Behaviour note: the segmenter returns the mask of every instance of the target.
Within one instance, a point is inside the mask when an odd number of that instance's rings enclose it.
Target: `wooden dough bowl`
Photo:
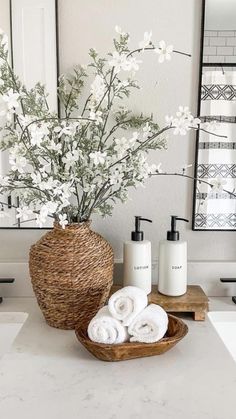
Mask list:
[[[161,340],[155,343],[138,343],[129,342],[115,345],[95,343],[88,338],[87,331],[87,326],[81,327],[75,330],[76,335],[78,339],[85,348],[97,358],[104,361],[119,361],[151,356],[162,354],[174,347],[188,332],[188,327],[182,320],[172,315],[168,314],[169,321],[167,333]]]

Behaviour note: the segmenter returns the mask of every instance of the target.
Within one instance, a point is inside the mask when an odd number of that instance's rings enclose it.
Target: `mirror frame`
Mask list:
[[[56,45],[56,70],[57,84],[60,72],[60,68],[59,45],[59,19],[58,0],[54,0],[55,4],[55,23]],[[10,39],[10,60],[12,68],[14,69],[13,45],[13,33],[12,10],[12,0],[9,0],[9,5]],[[29,226],[31,227],[22,226],[18,224],[19,225],[14,227],[8,226],[1,226],[0,224],[0,230],[12,230],[16,231],[27,230],[50,230],[53,228],[51,227],[42,227],[42,228],[35,226],[36,227]],[[60,105],[58,97],[57,100],[57,111],[59,118],[61,113],[60,109]]]
[[[200,115],[201,103],[201,96],[202,74],[203,54],[204,42],[204,38],[205,16],[205,12],[206,0],[202,0],[201,15],[201,23],[200,32],[201,30],[200,39],[200,44],[199,65],[198,88],[197,112],[197,117],[201,116]],[[198,160],[198,152],[200,132],[199,133],[199,129],[196,133],[195,153],[194,168],[194,173],[193,196],[192,219],[192,230],[195,231],[211,231],[213,230],[208,230],[204,229],[204,230],[196,228],[195,225],[196,198],[197,183],[198,181],[196,180],[197,176]]]
[[[192,218],[192,231],[211,232],[226,232],[224,231],[231,232],[236,232],[236,227],[233,229],[213,229],[205,228],[207,229],[202,229],[195,227],[195,219],[196,203],[197,185],[199,181],[197,179],[198,164],[199,158],[198,158],[200,132],[199,129],[196,133],[195,155],[194,166],[194,174],[193,195]],[[201,25],[200,44],[199,67],[198,91],[197,113],[197,117],[200,117],[201,105],[201,96],[202,76],[203,60],[204,38],[205,21],[206,3],[207,0],[202,0],[201,15]]]

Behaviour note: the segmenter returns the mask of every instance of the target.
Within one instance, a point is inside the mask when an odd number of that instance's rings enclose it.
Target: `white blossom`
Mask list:
[[[124,36],[127,34],[123,31],[122,30],[120,26],[116,25],[115,28],[115,30],[119,35]]]
[[[36,226],[37,224],[39,228],[42,228],[46,221],[46,218],[41,215],[42,214],[37,214],[36,217]]]
[[[109,61],[109,65],[114,68],[115,73],[119,73],[123,68],[124,63],[126,60],[126,56],[123,52],[123,54],[119,54],[116,50],[112,55],[112,59]]]
[[[124,62],[122,67],[124,71],[134,71],[134,72],[139,70],[139,64],[143,62],[142,61],[137,59],[137,58],[133,56],[129,56]]]
[[[101,111],[97,111],[91,110],[90,113],[89,118],[94,121],[95,121],[95,124],[98,125],[102,123],[103,123],[102,114],[102,112]]]
[[[40,173],[31,173],[30,176],[32,180],[32,182],[34,185],[38,185],[40,184],[42,180],[41,175]]]
[[[47,201],[45,205],[46,205],[48,211],[48,215],[49,214],[53,215],[56,211],[58,207],[58,203],[51,201]]]
[[[71,195],[71,184],[66,183],[62,183],[64,184],[59,185],[54,188],[54,194],[60,196],[63,201],[65,201],[69,202],[68,199]]]
[[[18,118],[22,127],[25,128],[29,125],[31,126],[30,124],[34,122],[34,120],[37,120],[37,116],[33,117],[30,115],[26,115],[20,114],[19,113]]]
[[[192,116],[193,117],[189,119],[189,124],[190,128],[195,128],[195,129],[199,128],[200,124],[201,124],[201,120],[199,118],[195,118]]]
[[[155,51],[159,56],[158,61],[160,62],[158,63],[162,63],[166,60],[170,60],[171,58],[171,54],[173,51],[173,46],[171,45],[167,46],[165,42],[163,40],[159,42],[159,47],[155,49]]]
[[[123,137],[119,139],[117,138],[114,140],[115,144],[114,149],[116,152],[118,156],[118,158],[122,158],[125,154],[130,148],[134,147],[139,136],[138,132],[134,132],[131,138],[129,139]]]
[[[218,192],[222,192],[224,188],[224,187],[227,183],[228,182],[224,179],[220,177],[215,178],[217,179],[210,180],[210,182],[212,186],[212,191]]]
[[[124,53],[119,54],[116,50],[112,55],[112,59],[109,61],[109,65],[114,68],[115,73],[119,73],[121,70],[126,71],[136,71],[139,69],[139,65],[142,61],[137,59],[136,57],[131,56],[129,57]]]
[[[59,224],[63,227],[61,228],[65,229],[65,226],[68,225],[67,215],[65,214],[59,214]]]
[[[24,168],[26,167],[27,163],[27,161],[25,157],[19,155],[11,154],[10,154],[9,158],[9,162],[13,171],[17,171],[20,173],[24,173]]]
[[[106,159],[107,154],[106,152],[102,152],[98,151],[96,152],[90,153],[89,156],[95,166],[99,165],[100,164],[104,164]]]
[[[28,206],[25,206],[17,208],[17,213],[16,217],[17,219],[22,218],[23,221],[27,221],[29,218],[33,213],[33,212]]]
[[[46,124],[41,124],[41,126],[35,125],[37,124],[33,124],[30,126],[31,142],[32,145],[41,146],[41,143],[49,133],[49,132],[48,128]]]
[[[2,96],[2,100],[6,103],[9,110],[13,110],[19,107],[19,103],[18,100],[20,97],[19,93],[13,91],[13,89],[10,89],[7,93]]]
[[[213,121],[209,121],[202,123],[202,128],[209,130],[209,131],[214,133],[220,126],[220,122],[216,120],[211,120]]]
[[[95,184],[91,184],[87,183],[85,186],[84,184],[83,191],[89,194],[91,194],[96,190],[96,186]]]
[[[146,32],[144,33],[144,37],[142,41],[139,42],[139,48],[143,50],[150,45],[152,36],[152,31],[148,32]]]
[[[187,131],[191,130],[190,129],[189,125],[189,121],[187,119],[183,118],[174,118],[172,124],[174,128],[173,134],[176,135],[186,135]]]
[[[165,118],[166,122],[170,127],[174,127],[174,132],[173,130],[174,135],[185,135],[191,128],[195,128],[196,130],[199,126],[201,122],[199,118],[194,118],[190,111],[188,107],[179,106],[179,110],[176,113],[176,117],[170,116],[166,116]]]
[[[0,175],[0,186],[5,187],[9,185],[9,176],[4,176]]]
[[[179,111],[176,112],[176,116],[179,117],[190,118],[192,116],[190,111],[189,108],[190,107],[184,106],[179,106]]]
[[[103,78],[99,75],[96,75],[95,79],[91,85],[91,89],[90,91],[92,95],[95,102],[100,102],[104,95],[106,86],[105,85]]]
[[[144,140],[147,139],[151,132],[151,128],[148,122],[147,122],[143,128],[142,130],[143,132],[143,138]]]
[[[66,164],[65,165],[66,170],[69,170],[77,161],[78,163],[81,153],[79,150],[74,150],[66,153],[66,155],[62,158],[62,162]]]
[[[161,169],[162,163],[160,162],[157,166],[156,171],[157,169],[157,173],[163,173],[163,170]]]
[[[36,215],[36,224],[41,228],[46,222],[48,215],[52,215],[56,212],[58,205],[57,203],[50,201],[49,201],[42,205],[39,214]]]
[[[54,132],[58,135],[58,138],[61,138],[62,136],[63,135],[67,136],[71,136],[73,132],[73,125],[66,125],[68,124],[64,121],[62,121],[61,125],[54,128]]]
[[[56,143],[52,140],[48,146],[46,147],[50,150],[55,151],[59,154],[62,154],[62,144],[60,143]]]
[[[133,132],[133,134],[131,138],[129,140],[129,147],[131,148],[136,145],[136,142],[139,136],[139,133],[137,132]]]
[[[158,166],[156,164],[152,164],[148,166],[148,173],[150,174],[154,174],[159,172],[160,173],[158,169]]]
[[[123,88],[124,88],[128,87],[130,83],[129,80],[122,80],[124,81],[120,81],[117,83],[116,90],[117,92],[121,90]]]
[[[109,180],[109,181],[111,185],[121,184],[123,180],[124,173],[120,172],[119,169],[115,169],[111,174]]]
[[[5,105],[5,108],[0,112],[0,116],[4,116],[5,117],[7,122],[10,123],[8,122],[12,123],[14,120],[15,108],[11,109],[8,109]],[[1,104],[4,105],[4,103]],[[2,109],[2,106],[1,107]]]
[[[175,117],[171,116],[166,115],[165,118],[165,120],[168,126],[169,124],[171,126],[173,122],[174,118]]]
[[[126,152],[130,147],[129,141],[124,137],[120,138],[121,139],[116,138],[114,141],[116,145],[114,146],[114,150],[116,151],[118,158],[122,158],[125,154]]]
[[[47,218],[47,217],[49,213],[49,210],[46,204],[43,204],[41,208],[39,214],[36,215],[36,223],[41,229],[42,227],[46,222]]]
[[[40,190],[44,191],[45,190],[53,190],[57,187],[58,183],[58,181],[52,178],[54,177],[50,176],[47,180],[43,181],[40,182],[39,186]]]

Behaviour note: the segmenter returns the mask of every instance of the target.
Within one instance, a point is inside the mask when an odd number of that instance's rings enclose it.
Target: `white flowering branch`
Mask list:
[[[91,61],[87,68],[77,66],[71,75],[59,77],[58,97],[64,114],[60,118],[48,108],[46,89],[39,83],[31,90],[26,89],[9,65],[6,36],[0,31],[0,95],[2,99],[0,106],[0,117],[4,119],[1,130],[2,134],[0,148],[9,152],[10,171],[0,178],[0,191],[2,195],[16,193],[19,198],[20,205],[17,209],[17,217],[23,223],[33,219],[31,214],[36,214],[36,222],[40,227],[44,225],[48,217],[52,217],[60,223],[63,228],[69,223],[87,221],[95,211],[103,216],[111,214],[116,201],[124,202],[128,197],[128,189],[142,185],[150,176],[158,171],[158,166],[148,164],[148,151],[166,148],[166,141],[163,135],[170,130],[176,135],[184,135],[190,130],[202,130],[211,134],[198,118],[194,118],[187,107],[180,107],[175,116],[166,118],[166,126],[160,127],[152,115],[135,114],[124,106],[133,89],[139,89],[138,82],[133,78],[141,63],[135,55],[146,51],[155,53],[159,63],[170,60],[173,52],[187,57],[191,55],[177,50],[161,41],[155,46],[151,39],[152,34],[147,32],[135,50],[129,50],[129,34],[122,32],[120,28],[116,28],[118,36],[114,41],[115,50],[103,59],[92,48],[89,53]],[[84,99],[81,95],[88,72],[92,72],[94,77],[88,97]]]
[[[225,192],[231,196],[236,197],[236,193],[235,193],[224,188],[220,179],[217,180],[217,182],[213,183],[210,182],[194,176],[188,175],[184,173],[174,172],[173,173],[169,172],[156,172],[158,173],[154,173],[150,176],[174,176],[186,178],[192,180],[199,182],[199,184],[204,184],[211,187],[211,189],[218,191],[218,192],[221,191]]]

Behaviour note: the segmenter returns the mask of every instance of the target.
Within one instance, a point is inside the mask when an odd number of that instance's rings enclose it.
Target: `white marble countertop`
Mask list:
[[[33,298],[5,299],[0,308],[1,312],[27,312],[29,315],[10,350],[0,361],[0,417],[6,419],[152,419],[235,419],[236,381],[236,365],[208,319],[204,322],[195,322],[189,318],[186,322],[189,327],[189,333],[178,345],[164,355],[116,363],[108,363],[99,361],[86,351],[77,340],[73,331],[62,331],[47,326]],[[230,298],[210,298],[210,310],[236,310]]]

